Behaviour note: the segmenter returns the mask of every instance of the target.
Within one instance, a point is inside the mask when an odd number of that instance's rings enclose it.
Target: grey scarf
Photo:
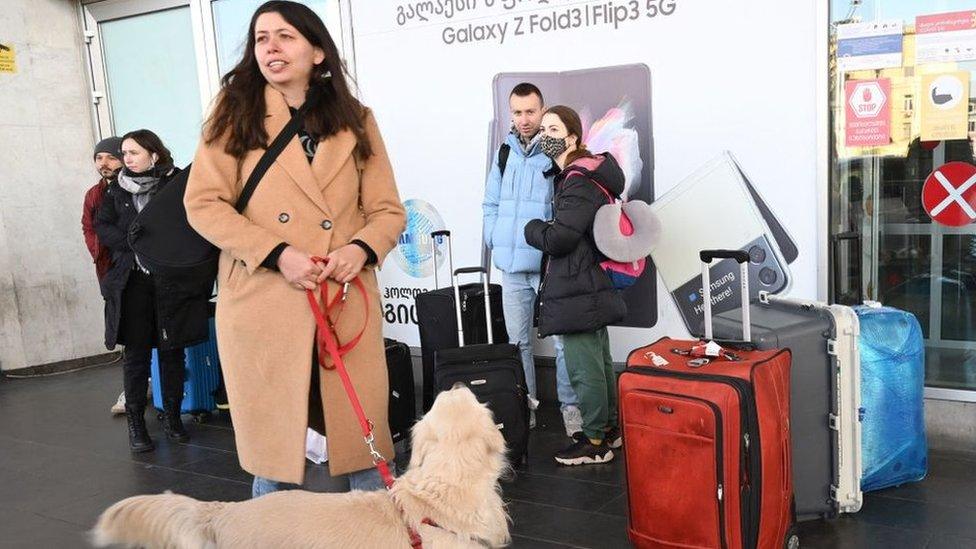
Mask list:
[[[142,210],[156,192],[156,189],[162,175],[169,172],[173,166],[160,166],[158,165],[145,172],[139,173],[133,173],[127,168],[123,168],[116,177],[121,188],[132,194],[132,200],[137,212],[141,212]]]

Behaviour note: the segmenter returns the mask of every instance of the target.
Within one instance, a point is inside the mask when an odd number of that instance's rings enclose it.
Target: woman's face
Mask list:
[[[541,130],[544,134],[553,138],[564,139],[569,136],[567,128],[559,116],[554,113],[548,113],[543,116]],[[570,150],[575,146],[575,138],[565,140]]]
[[[131,138],[126,138],[122,144],[123,162],[130,172],[140,173],[149,170],[155,163],[155,155],[144,148]]]
[[[256,21],[254,30],[255,36],[254,53],[261,73],[268,82],[277,87],[307,86],[314,66],[324,61],[325,57],[323,50],[314,46],[277,12],[262,13]]]

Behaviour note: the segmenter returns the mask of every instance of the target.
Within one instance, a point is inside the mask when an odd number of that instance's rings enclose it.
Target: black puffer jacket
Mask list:
[[[95,228],[99,241],[109,249],[112,260],[111,267],[100,283],[102,295],[105,300],[105,344],[108,349],[113,350],[118,341],[122,307],[122,296],[135,262],[135,255],[128,243],[127,237],[129,229],[136,218],[137,212],[132,200],[132,194],[120,187],[116,181],[107,188],[103,202],[96,215]],[[209,336],[208,319],[210,315],[209,299],[212,287],[191,287],[154,274],[157,335],[158,347],[164,350],[192,345],[206,340]],[[175,169],[160,179],[158,193],[179,170]]]
[[[620,293],[614,289],[608,276],[598,264],[606,258],[597,250],[592,234],[592,227],[596,211],[609,201],[595,183],[598,183],[616,197],[624,190],[624,175],[614,158],[609,153],[581,159],[566,167],[555,179],[553,202],[554,219],[549,222],[537,219],[529,222],[525,228],[525,237],[528,244],[544,252],[543,273],[539,294],[539,331],[541,336],[560,334],[591,332],[621,320],[626,315],[626,305]]]

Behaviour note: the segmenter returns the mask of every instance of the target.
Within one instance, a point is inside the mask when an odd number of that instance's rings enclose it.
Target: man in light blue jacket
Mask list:
[[[535,408],[538,404],[533,353],[533,329],[534,308],[541,277],[542,253],[525,242],[524,227],[530,219],[551,219],[552,211],[553,178],[558,170],[539,147],[540,128],[544,107],[542,92],[532,83],[521,83],[512,90],[509,101],[512,118],[512,130],[496,153],[488,179],[483,205],[484,219],[483,232],[485,243],[492,252],[493,263],[502,273],[503,304],[506,327],[511,339],[519,343],[530,400],[530,427],[535,425]],[[564,358],[561,337],[553,336],[555,341],[557,390],[567,434],[571,436],[582,428],[577,396],[571,386]]]

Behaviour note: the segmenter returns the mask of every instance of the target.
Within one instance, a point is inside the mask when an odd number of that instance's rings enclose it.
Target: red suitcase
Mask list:
[[[620,413],[625,446],[630,538],[638,548],[677,548],[768,549],[799,546],[793,531],[794,522],[789,410],[791,356],[789,350],[756,351],[743,344],[722,343],[731,354],[702,361],[686,354],[702,342],[664,339],[631,352],[619,383]],[[702,251],[706,339],[712,334],[708,265],[714,257],[739,261],[743,297],[748,296],[748,254],[740,251]],[[743,299],[743,318],[748,319],[748,299]]]

